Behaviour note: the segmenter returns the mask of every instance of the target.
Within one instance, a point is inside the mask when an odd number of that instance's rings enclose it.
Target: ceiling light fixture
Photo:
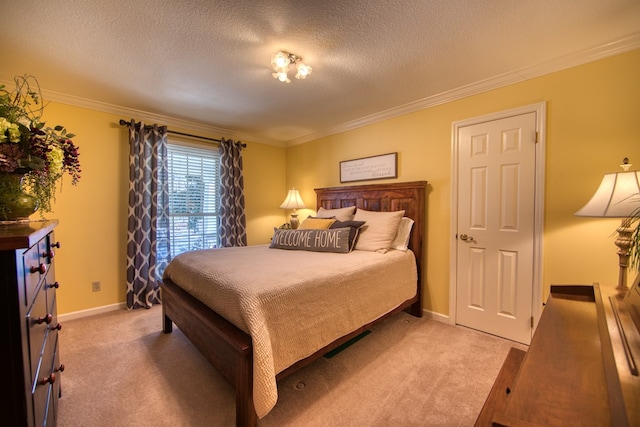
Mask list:
[[[297,72],[294,78],[301,79],[305,79],[310,74],[312,70],[311,66],[304,64],[299,56],[288,52],[280,51],[271,57],[271,65],[276,72],[272,73],[273,77],[282,82],[288,83],[291,81],[288,77],[289,66],[292,64],[296,66]]]

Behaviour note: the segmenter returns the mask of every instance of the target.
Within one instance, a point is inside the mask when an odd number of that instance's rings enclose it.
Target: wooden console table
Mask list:
[[[512,349],[503,366],[476,422],[476,426],[636,426],[640,425],[640,378],[637,373],[640,362],[640,335],[638,326],[640,322],[640,292],[637,281],[627,295],[619,295],[612,289],[602,289],[598,286],[551,286],[551,293],[528,351]]]

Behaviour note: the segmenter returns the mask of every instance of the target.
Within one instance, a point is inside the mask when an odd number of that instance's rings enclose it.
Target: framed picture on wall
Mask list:
[[[340,182],[343,183],[349,182],[393,178],[397,178],[397,152],[345,161],[340,161]]]

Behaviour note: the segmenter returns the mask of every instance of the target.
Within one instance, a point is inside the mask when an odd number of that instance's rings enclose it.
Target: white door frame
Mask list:
[[[533,112],[536,112],[536,124],[537,140],[535,154],[535,178],[534,223],[533,276],[532,315],[534,319],[534,326],[532,333],[537,325],[542,311],[542,261],[543,239],[544,201],[545,167],[546,115],[546,102],[541,102],[459,121],[452,123],[451,213],[450,234],[450,247],[449,324],[456,324],[457,313],[456,308],[457,282],[457,242],[456,238],[458,218],[458,135],[459,128],[481,123]]]

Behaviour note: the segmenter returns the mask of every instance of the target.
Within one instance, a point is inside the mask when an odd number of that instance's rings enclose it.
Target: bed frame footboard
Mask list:
[[[162,287],[163,333],[171,333],[174,321],[180,329],[231,385],[235,387],[236,399],[236,427],[257,426],[257,417],[253,403],[253,363],[252,342],[250,336],[239,329],[205,305],[165,278]],[[277,375],[275,379],[279,381],[345,343],[403,309],[412,314],[419,305],[419,300],[417,296],[400,305],[390,312],[327,345],[310,356],[297,362]],[[420,308],[419,315],[423,314]]]
[[[162,287],[163,333],[172,333],[173,321],[186,336],[235,389],[236,397],[236,426],[257,426],[257,417],[253,402],[253,358],[251,337],[242,331],[170,281],[164,280]]]

